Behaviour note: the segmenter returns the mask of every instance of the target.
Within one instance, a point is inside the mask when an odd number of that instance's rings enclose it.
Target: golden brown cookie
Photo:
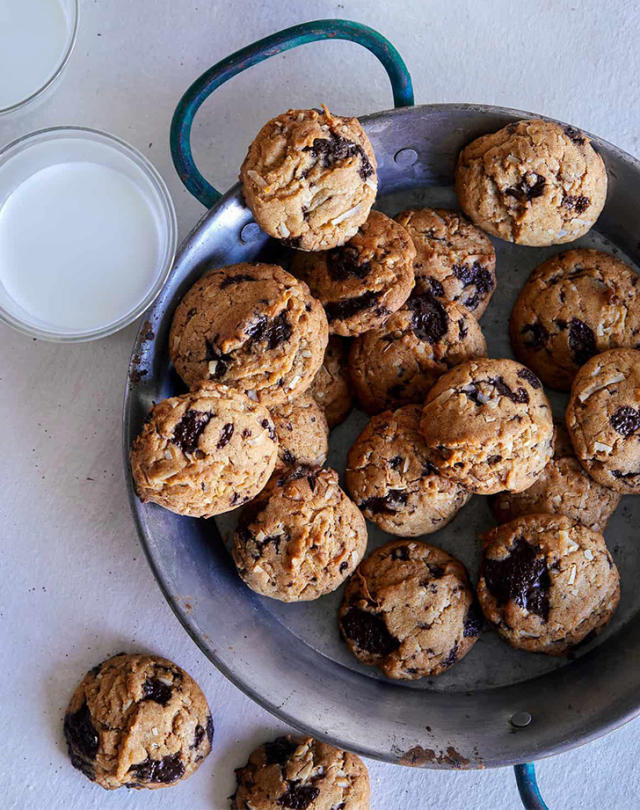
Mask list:
[[[496,286],[495,267],[496,262],[495,251],[489,238],[458,212],[449,210],[422,208],[407,210],[397,215],[396,220],[407,229],[416,249],[416,258],[414,264],[416,283],[416,292],[431,291],[435,297],[460,304],[479,319],[487,308]]]
[[[355,755],[309,737],[293,737],[288,734],[260,746],[252,752],[246,765],[236,770],[237,786],[235,794],[231,798],[231,810],[280,810],[290,808],[301,810],[370,810],[370,788],[368,771],[363,762]]]
[[[609,488],[599,484],[588,475],[575,457],[566,428],[556,423],[556,429],[553,458],[549,461],[539,477],[531,487],[518,493],[503,492],[489,498],[491,510],[498,523],[505,523],[523,515],[539,513],[562,514],[596,531],[603,532],[620,501],[620,494]]]
[[[350,449],[345,474],[346,489],[367,518],[389,533],[409,537],[431,533],[445,526],[469,500],[471,495],[459,485],[439,475],[429,460],[424,441],[419,431],[421,405],[409,405],[393,411],[386,411],[372,418]]]
[[[575,249],[555,255],[535,269],[518,296],[511,315],[510,326],[512,347],[519,359],[534,370],[546,385],[561,390],[568,390],[578,368],[594,355],[611,348],[640,346],[640,276],[625,263],[606,253],[589,249]]]
[[[429,457],[440,474],[479,494],[491,494],[504,490],[519,492],[529,487],[543,471],[553,452],[553,425],[550,407],[539,380],[532,371],[512,360],[480,358],[460,364],[439,379],[427,395],[422,414],[420,429],[427,445]]]
[[[407,231],[396,222],[378,211],[372,211],[353,237],[344,245],[329,251],[309,253],[297,252],[292,256],[291,267],[292,274],[307,283],[312,293],[324,306],[331,333],[346,336],[357,335],[382,325],[392,313],[399,309],[409,296],[414,284],[413,261],[416,255],[414,245]]]
[[[353,399],[348,369],[348,351],[346,341],[337,336],[331,336],[326,349],[323,362],[310,387],[309,392],[324,411],[330,430],[343,421],[352,409]]]
[[[327,250],[342,244],[355,235],[359,226],[366,220],[377,193],[376,161],[370,142],[357,119],[334,116],[324,106],[323,110],[291,110],[276,117],[264,125],[250,146],[240,173],[244,197],[257,222],[266,233],[301,250]]]
[[[607,176],[603,160],[591,145],[589,138],[577,129],[552,122],[535,119],[514,122],[494,133],[479,137],[461,151],[456,168],[455,187],[463,211],[476,225],[494,236],[522,245],[543,246],[570,242],[585,234],[596,221],[604,205],[607,191]]]
[[[163,400],[152,408],[140,433],[133,442],[130,454],[131,470],[138,496],[143,503],[151,501],[179,514],[195,517],[208,517],[226,512],[255,497],[267,483],[276,463],[278,446],[275,427],[267,409],[240,393],[229,388],[208,383],[187,394]]]
[[[190,388],[204,380],[211,380],[235,388],[264,405],[276,405],[301,394],[309,387],[321,364],[328,339],[327,321],[322,307],[310,294],[307,286],[277,265],[243,263],[212,270],[194,284],[181,301],[174,314],[169,340],[170,357],[179,375]]]
[[[239,574],[249,587],[260,594],[286,602],[313,600],[336,589],[349,576],[363,556],[367,542],[366,523],[360,511],[339,486],[337,473],[329,468],[297,467],[275,473],[264,492],[244,509],[233,537],[233,557]]]
[[[161,657],[120,653],[91,669],[75,690],[65,714],[64,731],[72,764],[88,777],[106,789],[126,788],[160,788],[170,786],[190,776],[210,752],[213,736],[213,723],[206,699],[196,682],[180,667]]]
[[[478,322],[469,312],[458,304],[438,300],[428,292],[411,297],[402,308],[388,319],[384,326],[360,336],[353,342],[349,357],[350,376],[360,405],[369,414],[406,404],[422,402],[428,391],[440,376],[454,366],[468,359],[486,355],[486,343]]]
[[[481,621],[464,565],[441,549],[417,541],[396,540],[376,549],[358,567],[347,585],[339,613],[340,630],[351,651],[362,663],[378,667],[387,677],[410,680],[440,674],[464,657],[476,641],[480,631]]]
[[[270,409],[278,440],[278,460],[276,466],[281,468],[294,465],[322,466],[327,460],[329,428],[324,413],[310,394],[306,393],[296,399]]]
[[[578,372],[574,380],[566,413],[566,423],[577,458],[588,473],[598,483],[622,493],[640,493],[640,351],[629,349],[613,349],[591,358]]]
[[[620,595],[618,571],[606,546],[602,535],[563,515],[538,514],[521,517],[493,529],[482,538],[485,544],[478,585],[478,597],[485,616],[503,638],[516,648],[559,656],[588,636],[598,634],[610,620],[617,606]]]

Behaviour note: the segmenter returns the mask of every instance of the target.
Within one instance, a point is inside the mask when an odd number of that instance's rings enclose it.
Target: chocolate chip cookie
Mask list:
[[[458,303],[478,318],[485,312],[496,286],[495,267],[496,262],[495,251],[489,238],[457,211],[424,208],[406,210],[396,216],[396,220],[408,230],[417,253],[414,265],[417,292],[428,290],[437,298]]]
[[[257,593],[286,602],[313,600],[336,589],[352,572],[363,556],[367,542],[366,524],[361,512],[339,487],[338,474],[330,468],[298,467],[276,473],[259,497],[245,508],[233,538],[233,556],[238,572],[247,585]]]
[[[213,736],[213,723],[207,702],[198,685],[183,669],[163,658],[146,655],[131,655],[120,653],[91,669],[77,687],[66,710],[64,721],[64,731],[72,764],[90,779],[106,789],[126,788],[160,788],[170,786],[190,776],[210,752]]]
[[[522,245],[543,246],[570,242],[585,234],[596,221],[604,206],[607,190],[607,175],[602,159],[592,146],[589,138],[573,127],[536,119],[511,123],[498,131],[478,138],[463,149],[458,158],[455,179],[456,191],[463,211],[476,225],[494,236]]]
[[[469,500],[471,495],[456,483],[440,476],[428,457],[424,441],[419,431],[421,406],[409,405],[393,411],[386,411],[372,418],[349,451],[345,476],[346,489],[367,518],[389,533],[409,537],[431,533],[445,526]]]
[[[131,470],[138,496],[143,503],[151,501],[179,514],[195,517],[208,517],[228,511],[253,498],[264,488],[276,464],[278,446],[275,428],[268,410],[239,392],[209,383],[187,394],[163,400],[152,408],[140,433],[133,442],[130,454]]]
[[[281,468],[294,465],[322,466],[327,459],[329,429],[324,413],[310,394],[306,393],[296,399],[272,408],[270,412],[273,419],[278,440],[278,460],[276,466]]]
[[[502,492],[490,499],[491,510],[498,523],[505,523],[523,515],[539,513],[562,514],[596,531],[603,532],[620,501],[620,494],[609,488],[599,484],[586,473],[574,455],[566,428],[562,425],[556,424],[553,458],[549,461],[539,477],[531,487],[519,493]]]
[[[372,211],[353,237],[346,244],[329,251],[306,253],[298,251],[293,255],[290,268],[293,275],[307,283],[312,293],[324,306],[331,333],[346,336],[357,335],[382,325],[391,314],[400,308],[409,296],[414,284],[413,263],[416,253],[413,243],[407,231],[396,222],[378,211]]]
[[[328,338],[328,327],[323,308],[310,294],[307,286],[278,266],[265,264],[236,264],[211,271],[194,284],[181,301],[174,314],[169,340],[170,356],[178,373],[190,388],[204,380],[211,380],[240,390],[254,400],[268,406],[279,404],[302,393],[308,388],[321,365]]]
[[[459,483],[467,489],[478,494],[492,494],[502,490],[519,491],[526,489],[537,479],[551,457],[553,449],[553,425],[550,407],[539,380],[532,371],[512,360],[480,358],[460,364],[439,379],[427,395],[419,427],[427,445],[429,458],[441,475]]]
[[[376,549],[358,567],[346,587],[339,613],[340,630],[351,651],[362,663],[377,667],[390,678],[411,680],[443,672],[465,656],[477,639],[481,628],[481,620],[463,564],[439,548],[415,541],[397,540]]]
[[[368,771],[363,762],[354,754],[341,750],[309,737],[293,737],[288,734],[258,747],[250,756],[246,765],[236,770],[237,788],[231,799],[232,810],[280,810],[290,808],[297,810],[370,810],[370,788]]]
[[[620,597],[618,572],[601,534],[563,515],[538,514],[521,517],[493,529],[484,536],[484,553],[477,590],[480,603],[485,616],[503,638],[516,648],[553,655],[561,655],[571,647],[601,631],[613,616]]]
[[[353,342],[349,358],[349,368],[352,382],[361,407],[370,414],[407,404],[422,402],[427,392],[441,375],[454,366],[468,359],[486,355],[486,343],[478,322],[469,312],[458,304],[437,299],[430,293],[423,293],[411,297],[403,307],[388,319],[384,326],[360,336]]]
[[[575,249],[554,256],[535,269],[518,296],[511,315],[510,327],[512,347],[519,359],[534,370],[546,385],[561,390],[568,390],[578,368],[594,355],[611,348],[640,346],[640,276],[623,262],[606,253],[588,249]]]
[[[344,420],[352,409],[353,399],[348,369],[348,351],[346,341],[337,336],[331,336],[326,349],[322,365],[310,385],[309,392],[324,412],[330,429],[334,428]]]
[[[577,458],[588,473],[598,483],[622,493],[640,493],[640,351],[628,349],[614,349],[591,358],[578,372],[574,380],[566,413],[567,426]]]
[[[376,161],[370,142],[356,118],[335,117],[324,106],[322,110],[290,110],[266,123],[250,146],[240,172],[244,197],[257,222],[265,232],[293,247],[303,250],[327,250],[342,244],[355,235],[359,226],[366,220],[377,193]]]

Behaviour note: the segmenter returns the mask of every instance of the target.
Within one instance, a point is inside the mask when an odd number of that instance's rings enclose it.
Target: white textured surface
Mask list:
[[[164,601],[140,551],[126,500],[120,448],[120,413],[126,368],[135,328],[100,342],[70,347],[43,344],[0,327],[0,444],[3,460],[0,476],[0,608],[2,772],[2,807],[23,810],[111,808],[170,808],[174,810],[223,810],[233,787],[233,768],[242,765],[252,746],[283,726],[226,682],[190,641]],[[636,155],[640,155],[640,13],[634,0],[459,2],[376,0],[249,2],[242,0],[83,0],[78,44],[60,84],[37,108],[0,121],[0,144],[44,126],[74,124],[106,129],[138,146],[154,162],[171,187],[183,236],[203,212],[175,176],[167,147],[171,113],[184,88],[203,70],[232,51],[275,30],[311,18],[340,16],[367,22],[389,37],[401,51],[413,75],[417,102],[472,101],[518,107],[561,118],[592,131]],[[120,649],[156,651],[176,660],[197,678],[211,702],[216,726],[215,752],[192,779],[172,790],[105,794],[71,768],[64,752],[60,719],[72,688],[88,667]],[[359,114],[391,106],[386,77],[371,55],[347,43],[318,43],[276,58],[227,84],[203,109],[195,125],[196,154],[205,174],[225,190],[232,182],[248,141],[266,119],[288,107],[327,104],[337,112]],[[553,809],[606,808],[629,810],[640,806],[640,778],[637,763],[640,727],[636,722],[584,748],[541,763],[537,769],[546,800]],[[497,810],[520,807],[511,770],[460,773],[417,771],[370,762],[374,810]]]

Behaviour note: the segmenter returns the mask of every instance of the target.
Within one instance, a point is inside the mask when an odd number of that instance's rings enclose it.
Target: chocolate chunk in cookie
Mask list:
[[[331,333],[344,336],[357,335],[382,325],[390,315],[401,307],[408,298],[414,283],[413,261],[415,256],[415,249],[407,231],[396,222],[378,211],[372,211],[355,235],[343,246],[330,251],[311,253],[296,252],[292,257],[291,272],[298,278],[306,282],[314,296],[319,299],[325,308]]]
[[[577,130],[552,122],[535,119],[514,122],[496,132],[477,138],[462,150],[457,161],[455,187],[462,209],[474,224],[493,235],[521,245],[543,246],[570,242],[585,234],[597,219],[604,205],[607,191],[607,177],[603,161],[584,134],[574,135]]]
[[[524,516],[491,530],[483,537],[484,549],[478,585],[478,597],[485,617],[512,646],[533,652],[561,655],[591,634],[599,633],[611,618],[617,606],[620,594],[618,573],[601,534],[563,515],[535,514]]]
[[[159,788],[170,785],[191,775],[210,752],[213,735],[213,725],[207,702],[199,687],[187,673],[166,659],[145,655],[129,655],[121,652],[88,672],[75,691],[65,714],[64,731],[72,763],[89,778],[107,789],[126,788]]]
[[[347,584],[339,613],[339,626],[344,639],[352,652],[362,663],[378,667],[387,677],[411,680],[443,672],[466,655],[476,641],[480,627],[474,612],[474,598],[464,565],[441,549],[417,541],[397,540],[375,550],[359,565],[356,573]]]
[[[358,120],[331,115],[325,106],[322,110],[290,110],[265,124],[250,146],[240,172],[244,197],[257,222],[266,233],[298,249],[308,251],[328,250],[343,244],[355,234],[359,226],[366,220],[377,193],[376,160],[370,143]]]

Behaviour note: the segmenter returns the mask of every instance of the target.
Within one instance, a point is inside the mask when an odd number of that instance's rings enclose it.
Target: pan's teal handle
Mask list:
[[[514,766],[517,785],[521,800],[526,810],[549,810],[540,793],[537,783],[534,765],[531,762]]]
[[[291,27],[260,40],[238,51],[219,62],[199,77],[184,94],[175,111],[171,126],[170,143],[172,156],[175,167],[186,188],[206,207],[213,206],[222,195],[202,175],[194,163],[191,147],[191,128],[196,112],[212,92],[235,75],[270,57],[303,44],[326,39],[342,39],[355,42],[365,47],[379,59],[385,68],[391,82],[395,107],[413,106],[414,100],[411,77],[403,60],[392,44],[373,28],[347,20],[329,19],[309,22]]]

